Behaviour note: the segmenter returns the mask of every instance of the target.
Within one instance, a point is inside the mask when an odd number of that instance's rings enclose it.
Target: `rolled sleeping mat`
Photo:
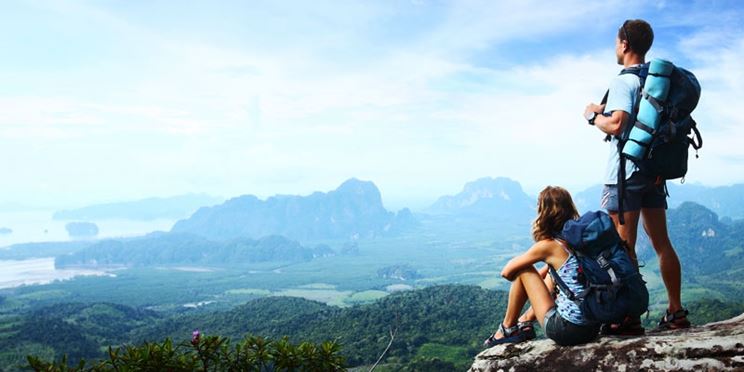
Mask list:
[[[636,117],[636,121],[630,131],[628,139],[624,145],[622,153],[633,160],[641,160],[646,156],[648,148],[653,138],[654,131],[658,128],[664,101],[666,100],[669,92],[670,82],[670,77],[674,69],[674,65],[668,61],[660,59],[653,59],[650,64],[647,78],[644,85],[638,112]]]

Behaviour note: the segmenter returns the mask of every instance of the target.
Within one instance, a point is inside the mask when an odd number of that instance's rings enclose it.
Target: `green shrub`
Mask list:
[[[328,341],[318,344],[306,342],[296,345],[289,342],[286,337],[275,342],[261,337],[247,336],[231,348],[229,338],[217,336],[203,336],[196,330],[191,341],[185,341],[177,345],[167,338],[161,343],[146,343],[133,346],[109,347],[108,359],[89,364],[84,360],[73,366],[69,366],[65,355],[61,360],[49,362],[34,356],[28,356],[28,367],[36,371],[59,372],[116,371],[120,372],[131,371],[259,371],[342,371],[346,369],[346,361],[340,354],[340,345],[334,341]]]

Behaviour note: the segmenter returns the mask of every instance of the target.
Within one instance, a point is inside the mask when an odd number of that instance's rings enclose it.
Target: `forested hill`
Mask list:
[[[704,275],[717,273],[732,269],[740,270],[744,265],[744,220],[739,220],[728,223],[722,222],[717,215],[709,209],[693,202],[685,202],[677,208],[668,211],[668,223],[669,233],[673,240],[677,253],[684,265],[685,273],[691,275],[705,274]]]
[[[480,343],[498,324],[504,313],[507,297],[505,292],[487,290],[472,286],[446,285],[393,294],[371,304],[340,308],[299,298],[271,297],[253,300],[227,311],[213,312],[200,311],[169,316],[151,311],[105,303],[83,304],[59,304],[9,318],[0,332],[0,364],[20,366],[28,353],[51,359],[66,352],[74,361],[80,358],[93,359],[103,357],[107,345],[138,344],[144,341],[161,341],[168,335],[178,342],[190,339],[192,332],[197,329],[203,334],[229,336],[235,341],[249,334],[277,339],[287,335],[292,342],[338,340],[342,347],[342,352],[351,366],[369,365],[374,362],[388,344],[391,330],[396,331],[394,341],[383,362],[396,371],[405,366],[406,370],[465,370],[481,348]],[[744,311],[743,303],[704,300],[687,304],[694,324],[725,319]]]
[[[249,237],[256,238],[268,235],[281,235],[301,241],[312,239],[365,237],[388,233],[407,227],[414,222],[410,211],[404,209],[396,215],[384,208],[379,190],[372,182],[350,179],[342,184],[335,190],[326,193],[316,192],[308,196],[298,196],[280,195],[261,200],[252,195],[246,195],[231,199],[221,205],[201,208],[189,218],[177,222],[171,231],[197,234],[210,239],[230,239],[238,237]]]
[[[171,233],[157,233],[141,238],[118,240],[105,240],[70,254],[58,256],[55,260],[56,268],[73,267],[102,267],[117,266],[136,267],[166,265],[235,265],[270,261],[277,262],[292,262],[307,261],[315,257],[335,254],[328,246],[321,245],[314,248],[307,248],[295,241],[279,236],[269,236],[256,240],[245,238],[238,238],[227,241],[212,241],[196,235]]]
[[[373,363],[385,348],[390,338],[390,330],[397,330],[396,337],[388,356],[390,361],[406,361],[411,359],[421,347],[439,346],[458,351],[463,355],[463,364],[478,350],[482,341],[493,329],[503,315],[506,302],[506,292],[485,290],[475,286],[443,285],[412,291],[395,293],[374,303],[348,308],[339,308],[296,298],[267,298],[252,301],[227,312],[181,317],[170,319],[140,335],[140,339],[152,339],[166,335],[182,337],[197,328],[207,333],[220,334],[237,338],[247,333],[256,334],[275,338],[290,334],[293,341],[338,339],[351,365]]]
[[[392,294],[374,303],[346,308],[339,308],[299,298],[285,297],[270,297],[250,301],[229,311],[207,312],[170,316],[120,305],[104,304],[59,304],[16,317],[0,330],[0,364],[23,363],[26,354],[35,354],[48,359],[66,353],[74,360],[81,358],[91,359],[104,357],[105,346],[148,341],[160,341],[169,336],[178,341],[188,340],[195,329],[206,335],[222,335],[238,340],[249,334],[277,339],[288,335],[291,342],[338,340],[350,366],[372,364],[388,345],[391,330],[395,331],[395,339],[384,363],[400,366],[437,357],[449,370],[466,368],[480,348],[480,343],[498,323],[505,309],[506,293],[472,286],[446,285]]]

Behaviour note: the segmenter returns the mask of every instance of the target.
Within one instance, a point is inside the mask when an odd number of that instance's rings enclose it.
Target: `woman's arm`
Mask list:
[[[507,280],[512,281],[515,279],[518,273],[526,268],[531,266],[540,261],[545,261],[549,255],[551,247],[551,244],[555,244],[554,242],[547,240],[544,240],[537,242],[524,253],[510,260],[503,269],[501,275]]]

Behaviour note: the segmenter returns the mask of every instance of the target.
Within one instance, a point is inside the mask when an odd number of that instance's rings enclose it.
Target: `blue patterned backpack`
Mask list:
[[[604,211],[586,212],[577,220],[571,220],[566,223],[558,237],[566,242],[579,263],[579,280],[584,282],[587,289],[579,296],[575,295],[551,267],[550,272],[560,291],[577,304],[587,319],[601,323],[621,323],[626,316],[637,317],[647,311],[649,299],[648,291],[636,264],[628,254],[626,245],[620,238],[610,217]]]

